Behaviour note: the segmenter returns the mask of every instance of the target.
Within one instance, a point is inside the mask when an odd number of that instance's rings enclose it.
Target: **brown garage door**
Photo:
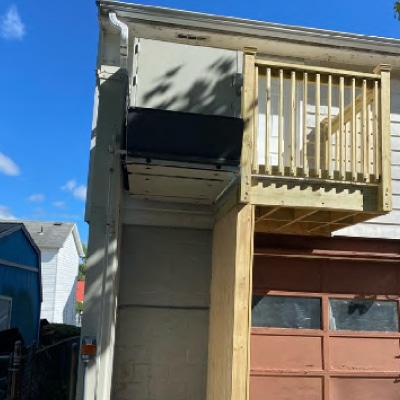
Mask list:
[[[398,400],[400,396],[400,361],[399,306],[400,280],[398,263],[334,260],[312,260],[289,258],[255,257],[252,317],[251,356],[250,400]]]

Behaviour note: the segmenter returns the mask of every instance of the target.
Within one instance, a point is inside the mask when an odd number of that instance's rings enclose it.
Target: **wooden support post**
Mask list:
[[[390,76],[391,66],[386,64],[382,64],[375,68],[374,73],[381,73],[380,104],[380,117],[379,122],[380,138],[381,166],[381,172],[379,204],[381,211],[388,212],[392,210],[391,165],[391,149],[390,126]],[[377,148],[375,151],[379,151]]]
[[[254,109],[256,101],[255,97],[256,89],[255,65],[256,49],[251,47],[246,47],[244,50],[244,68],[243,73],[244,79],[243,83],[242,106],[242,116],[245,125],[244,129],[241,159],[241,180],[240,199],[242,203],[250,203],[250,198],[252,163],[257,160],[252,160],[253,154],[254,139],[255,135],[254,132],[255,128]]]
[[[207,400],[248,400],[249,392],[250,360],[250,345],[252,276],[254,225],[254,205],[236,205],[226,214],[217,221],[214,227],[213,242],[211,293],[209,339],[208,355]]]

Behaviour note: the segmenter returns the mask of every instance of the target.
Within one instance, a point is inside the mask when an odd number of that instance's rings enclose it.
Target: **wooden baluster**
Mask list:
[[[362,165],[362,172],[364,181],[368,180],[367,179],[367,163],[366,165],[367,159],[366,152],[368,151],[367,146],[367,139],[366,141],[367,129],[366,130],[367,120],[366,111],[367,103],[366,98],[367,94],[366,89],[367,89],[366,82],[365,78],[362,82],[362,102],[361,119],[362,117],[361,126],[361,143]]]
[[[346,134],[345,130],[344,115],[344,77],[340,77],[339,94],[339,151],[339,163],[340,179],[345,179],[344,158],[344,135]]]
[[[354,77],[352,80],[351,104],[352,109],[351,120],[351,133],[352,143],[351,164],[351,171],[353,180],[357,180],[357,134],[356,111],[356,82]]]
[[[326,156],[327,162],[328,178],[332,178],[333,174],[332,169],[332,164],[331,162],[332,158],[331,153],[332,155],[332,75],[329,75],[328,78],[328,125],[327,129],[328,141],[328,148]]]
[[[320,74],[316,74],[315,91],[315,118],[315,168],[317,176],[320,177],[321,173],[320,156],[321,143],[320,132]]]
[[[371,104],[370,102],[366,102],[366,118],[367,122],[366,129],[366,149],[367,147],[366,156],[366,182],[370,182],[371,175],[371,159],[370,155],[371,151],[371,115],[370,108]]]
[[[271,125],[271,99],[272,95],[271,88],[271,68],[267,68],[266,73],[266,131],[265,154],[265,173],[268,174],[270,173],[270,147]]]
[[[307,155],[307,148],[308,144],[307,137],[307,113],[308,91],[308,73],[306,72],[304,73],[303,82],[303,127],[302,131],[303,139],[303,159],[302,164],[304,175],[304,176],[308,177],[309,175],[309,169]]]
[[[254,100],[253,117],[254,122],[253,135],[253,144],[252,167],[252,173],[259,173],[258,147],[258,134],[259,136],[258,127],[259,110],[258,105],[258,88],[259,80],[258,82],[259,72],[259,67],[256,65],[254,69],[254,75],[255,73],[254,82],[255,82],[254,89],[254,96],[255,102]]]
[[[379,139],[379,82],[374,80],[373,107],[373,156],[374,162],[373,169],[373,173],[375,177],[375,181],[379,179],[380,169],[380,162]]]
[[[245,123],[243,135],[243,141],[241,157],[241,175],[240,196],[240,200],[242,203],[246,203],[250,202],[251,176],[252,166],[252,150],[254,134],[254,120],[255,88],[255,63],[256,49],[251,47],[246,47],[244,50],[244,54],[243,71],[244,81],[242,99],[242,117]]]
[[[284,80],[283,69],[279,69],[279,92],[278,127],[278,174],[282,176],[284,171],[283,160],[283,122],[284,92]]]
[[[290,138],[291,158],[290,163],[291,175],[296,175],[296,72],[292,70],[291,75],[291,140]]]

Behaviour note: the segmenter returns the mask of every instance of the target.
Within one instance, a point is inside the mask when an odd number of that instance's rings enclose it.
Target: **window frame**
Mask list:
[[[305,297],[321,298],[321,329],[280,328],[269,328],[252,326],[252,322],[250,321],[251,330],[254,332],[269,334],[290,335],[296,334],[302,336],[318,336],[327,335],[333,337],[371,337],[400,338],[400,296],[396,295],[363,295],[348,293],[328,293],[306,292],[295,292],[268,290],[254,290],[252,295],[265,296]],[[353,330],[334,330],[330,329],[330,299],[357,300],[370,300],[374,301],[379,300],[397,302],[397,311],[398,331],[375,331]]]
[[[12,297],[1,295],[0,296],[0,302],[1,300],[8,301],[10,303],[9,314],[8,324],[8,328],[5,329],[10,329],[11,325],[12,313],[13,300]]]

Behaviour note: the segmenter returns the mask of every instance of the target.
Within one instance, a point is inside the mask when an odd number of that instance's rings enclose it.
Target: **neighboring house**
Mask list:
[[[34,242],[22,223],[0,222],[0,331],[12,328],[18,328],[27,346],[38,341],[41,303],[42,299],[40,251]]]
[[[41,312],[41,318],[53,323],[61,323],[75,325],[75,311],[76,303],[75,298],[79,259],[84,255],[80,238],[77,227],[75,223],[63,222],[22,221],[41,252],[43,300]]]
[[[97,352],[93,360],[80,367],[77,399],[118,400],[136,399],[245,400],[279,399],[370,400],[375,399],[398,400],[400,391],[399,328],[400,268],[400,40],[389,39],[281,25],[103,0],[99,1],[100,37],[90,159],[86,219],[90,225],[82,335],[96,340]]]

